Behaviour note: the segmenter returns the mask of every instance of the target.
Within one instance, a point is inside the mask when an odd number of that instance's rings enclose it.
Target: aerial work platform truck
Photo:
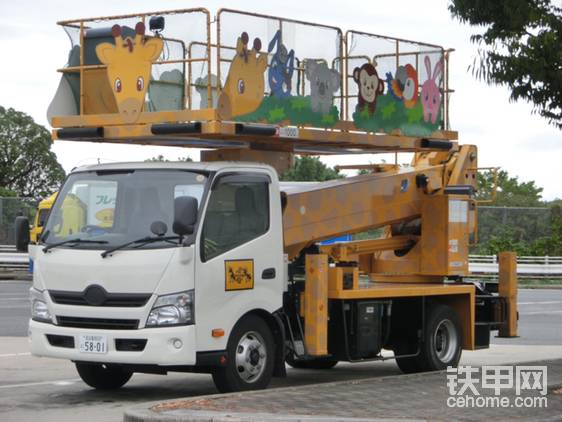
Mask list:
[[[488,347],[492,331],[515,337],[517,328],[515,257],[503,254],[498,295],[469,280],[469,245],[476,240],[478,155],[476,146],[458,144],[457,133],[449,128],[449,51],[439,46],[283,18],[221,8],[214,16],[204,8],[60,21],[71,40],[71,50],[48,114],[56,141],[159,145],[201,149],[201,162],[154,162],[97,164],[74,169],[61,187],[36,245],[29,246],[33,261],[32,314],[30,337],[32,354],[72,360],[84,382],[97,389],[120,388],[137,372],[165,374],[170,371],[211,373],[220,392],[265,388],[273,376],[285,376],[286,363],[296,368],[329,369],[340,361],[355,362],[393,358],[405,373],[438,370],[457,365],[462,351]],[[365,170],[364,174],[318,183],[279,182],[279,176],[292,167],[295,155],[352,155],[394,153],[395,163],[346,166]],[[326,243],[322,241],[361,233],[364,240]],[[409,166],[397,163],[406,153],[412,158]]]

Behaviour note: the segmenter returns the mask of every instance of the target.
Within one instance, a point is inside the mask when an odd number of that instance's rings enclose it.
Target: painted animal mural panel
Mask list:
[[[311,85],[311,109],[315,112],[319,112],[325,114],[329,112],[333,104],[334,94],[340,89],[340,74],[335,70],[328,68],[328,65],[324,62],[312,60],[307,60],[305,65],[306,71],[306,76]]]
[[[264,83],[264,73],[267,67],[267,53],[260,53],[261,47],[261,41],[258,37],[254,39],[252,49],[248,50],[249,35],[244,31],[237,40],[236,53],[231,63],[228,75],[224,86],[218,100],[218,108],[219,116],[223,119],[228,119],[255,111],[260,105],[263,99],[265,90]]]
[[[353,80],[358,84],[358,100],[356,109],[360,112],[366,108],[370,117],[376,112],[376,98],[384,93],[384,82],[379,77],[375,66],[371,63],[365,63],[360,67],[356,67],[353,72]]]
[[[317,127],[332,127],[340,120],[339,110],[334,104],[334,94],[340,89],[341,81],[341,74],[335,70],[330,69],[324,61],[309,59],[298,60],[294,50],[288,50],[281,38],[281,32],[278,30],[268,45],[268,51],[272,56],[268,69],[269,95],[264,95],[260,104],[254,111],[246,114],[237,115],[236,120],[240,121],[290,125],[305,125]],[[299,61],[301,68],[305,70],[299,75],[298,84],[309,87],[310,95],[300,95],[293,91],[293,77]]]
[[[428,56],[426,56],[424,61],[428,77],[422,86],[421,97],[424,113],[424,121],[434,123],[436,122],[440,108],[441,102],[441,98],[437,78],[443,74],[443,62],[439,60],[436,64],[432,74],[431,69],[431,62]]]
[[[275,50],[269,66],[268,75],[268,83],[269,81],[271,95],[280,98],[287,98],[291,95],[293,72],[294,74],[294,50],[292,49],[287,53],[287,47],[282,43],[281,36],[281,31],[279,30],[270,42],[268,48],[268,53],[271,53]]]
[[[107,66],[107,76],[115,98],[120,115],[125,123],[135,123],[143,108],[147,86],[150,80],[151,67],[153,62],[160,56],[163,46],[162,39],[155,37],[145,37],[145,25],[141,21],[135,25],[135,36],[122,38],[122,28],[118,25],[112,26],[112,34],[116,44],[102,43],[96,46],[96,53],[100,61]]]
[[[440,129],[441,121],[441,98],[438,79],[443,70],[443,61],[438,61],[432,74],[430,60],[427,55],[424,61],[429,77],[421,86],[418,78],[418,72],[412,64],[399,65],[393,75],[391,71],[385,74],[386,80],[380,79],[375,60],[356,68],[353,73],[353,78],[357,85],[357,106],[352,118],[357,129],[372,132],[381,132],[392,133],[398,130],[402,135],[419,136],[429,136],[435,131]]]
[[[417,72],[411,64],[407,64],[404,66],[398,66],[395,77],[393,78],[391,72],[386,73],[389,92],[398,100],[403,100],[405,108],[412,109],[416,105],[418,98],[418,90],[419,86]]]

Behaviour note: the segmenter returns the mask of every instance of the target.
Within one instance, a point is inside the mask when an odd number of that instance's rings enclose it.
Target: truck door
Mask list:
[[[242,315],[253,309],[263,309],[271,313],[282,306],[283,274],[283,252],[280,201],[277,179],[273,180],[269,173],[247,172],[226,172],[216,176],[211,188],[197,244],[198,250],[196,261],[195,294],[195,319],[198,351],[225,350],[231,329]],[[224,329],[224,337],[212,337],[213,329]]]

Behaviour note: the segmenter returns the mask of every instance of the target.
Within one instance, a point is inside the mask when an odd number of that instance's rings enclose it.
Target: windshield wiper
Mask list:
[[[44,253],[48,252],[49,250],[62,245],[74,243],[79,244],[77,243],[98,244],[107,244],[108,242],[109,241],[101,240],[96,240],[82,239],[79,238],[75,239],[71,239],[51,244],[50,244],[46,246],[42,249]]]
[[[174,235],[176,236],[155,236],[153,237],[149,236],[138,239],[116,246],[112,248],[108,249],[101,253],[101,257],[104,258],[116,251],[127,247],[136,244],[145,244],[160,241],[180,240],[180,236]]]

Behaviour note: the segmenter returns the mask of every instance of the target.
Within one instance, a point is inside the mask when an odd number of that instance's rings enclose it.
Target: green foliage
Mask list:
[[[536,112],[558,128],[562,127],[562,8],[549,0],[452,0],[449,9],[453,16],[462,22],[483,29],[482,33],[472,35],[471,41],[479,45],[478,56],[471,67],[473,74],[487,83],[505,85],[511,89],[511,100],[523,99],[533,103]]]
[[[520,182],[517,177],[510,177],[506,171],[500,169],[497,176],[497,193],[496,200],[493,205],[495,206],[524,207],[534,207],[545,206],[541,199],[543,188],[536,186],[534,181],[524,182]],[[478,188],[477,199],[487,199],[491,198],[494,184],[493,172],[479,173],[478,175]]]
[[[550,206],[550,226],[551,232],[549,236],[543,236],[538,238],[532,245],[530,249],[530,255],[536,255],[562,256],[562,207],[557,204]]]
[[[310,103],[310,96],[293,96],[285,99],[272,96],[264,97],[264,98],[258,109],[251,113],[236,117],[236,121],[251,122],[260,122],[276,124],[278,123],[287,122],[292,125],[311,125],[317,127],[332,127],[339,121],[339,112],[336,106],[332,106],[328,114],[324,114],[312,111]]]
[[[496,200],[493,206],[480,206],[478,212],[479,245],[473,250],[474,253],[491,254],[507,250],[515,251],[520,255],[549,255],[562,254],[562,244],[561,240],[562,228],[562,217],[560,217],[560,204],[552,203],[549,210],[541,199],[543,189],[535,185],[534,181],[522,182],[516,177],[510,177],[506,171],[498,171],[498,187]],[[493,186],[493,173],[478,173],[479,186],[477,199],[487,199],[491,197]]]
[[[156,156],[145,160],[145,162],[169,162],[171,161],[167,159],[161,154],[160,154]],[[184,157],[178,157],[177,161],[182,162],[193,162],[192,158],[188,156]]]
[[[495,233],[491,235],[487,241],[479,248],[478,253],[489,255],[494,255],[503,251],[511,251],[515,252],[520,256],[529,254],[529,244],[522,238],[525,233],[510,226],[499,226]]]
[[[309,156],[304,156],[300,157],[296,157],[294,166],[282,175],[280,179],[284,181],[323,181],[335,179],[344,178],[345,176],[341,174],[336,170],[328,167],[320,161],[319,157]]]
[[[16,192],[10,190],[3,187],[0,187],[0,198],[15,197],[17,196]]]
[[[3,189],[15,192],[18,196],[35,198],[48,196],[57,190],[65,177],[65,173],[62,167],[58,162],[55,155],[51,150],[52,141],[49,131],[41,125],[36,124],[30,116],[11,108],[7,109],[0,106],[0,185]]]
[[[409,109],[404,106],[404,102],[395,98],[389,94],[377,96],[377,106],[374,115],[370,116],[366,107],[362,110],[356,110],[353,114],[353,119],[357,128],[372,132],[378,132],[382,131],[389,133],[398,128],[404,135],[415,136],[429,136],[435,131],[439,129],[439,124],[441,120],[441,111],[439,111],[436,123],[425,122],[423,118],[423,108],[420,98],[413,108]]]

